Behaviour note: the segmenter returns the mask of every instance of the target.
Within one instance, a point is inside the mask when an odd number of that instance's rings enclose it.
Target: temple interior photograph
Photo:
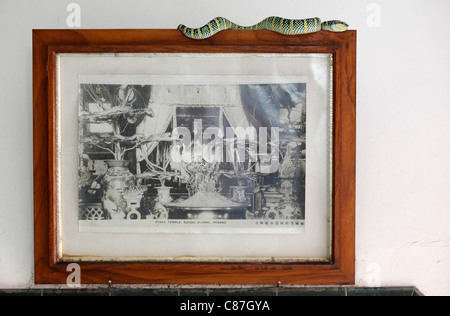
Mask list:
[[[306,84],[228,85],[126,85],[80,84],[79,139],[79,190],[80,220],[207,219],[304,219],[306,147]]]

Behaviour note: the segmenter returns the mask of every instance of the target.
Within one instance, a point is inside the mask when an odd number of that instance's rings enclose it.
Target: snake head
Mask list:
[[[322,23],[322,30],[325,30],[333,32],[343,32],[347,30],[349,26],[348,24],[342,21],[336,20],[330,20],[332,21],[327,21]]]

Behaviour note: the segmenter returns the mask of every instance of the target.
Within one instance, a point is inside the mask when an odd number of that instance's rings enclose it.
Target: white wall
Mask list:
[[[387,286],[414,285],[426,295],[450,295],[450,162],[450,30],[447,21],[450,10],[450,0],[326,0],[306,1],[284,0],[229,0],[225,1],[201,0],[129,0],[125,1],[87,0],[68,1],[56,0],[0,0],[0,130],[1,162],[0,193],[0,288],[18,288],[29,287],[33,281],[32,84],[32,28],[68,28],[66,7],[72,1],[81,5],[81,28],[175,28],[181,23],[198,27],[216,16],[224,16],[240,24],[253,24],[270,15],[278,15],[290,18],[320,16],[323,20],[337,18],[347,21],[358,33],[357,152],[357,192],[356,281],[358,286]],[[372,17],[380,9],[380,26]]]

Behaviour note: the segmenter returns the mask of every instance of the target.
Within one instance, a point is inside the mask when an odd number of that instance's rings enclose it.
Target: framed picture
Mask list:
[[[356,32],[333,33],[324,31],[300,36],[285,36],[265,31],[227,31],[203,41],[190,40],[177,30],[35,30],[33,34],[35,249],[35,283],[66,283],[68,264],[77,263],[81,268],[81,282],[89,284],[125,283],[170,284],[354,284]]]

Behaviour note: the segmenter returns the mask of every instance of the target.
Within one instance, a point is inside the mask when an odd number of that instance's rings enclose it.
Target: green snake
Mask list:
[[[293,20],[295,19],[286,19],[279,17],[271,16],[252,26],[240,26],[223,17],[217,17],[205,25],[199,28],[190,28],[184,25],[179,25],[178,29],[186,36],[193,39],[206,39],[223,30],[267,30],[277,32],[286,35],[297,35],[317,32],[323,30],[334,32],[342,32],[348,30],[348,24],[344,22],[336,20],[321,22],[321,18],[312,18]]]

